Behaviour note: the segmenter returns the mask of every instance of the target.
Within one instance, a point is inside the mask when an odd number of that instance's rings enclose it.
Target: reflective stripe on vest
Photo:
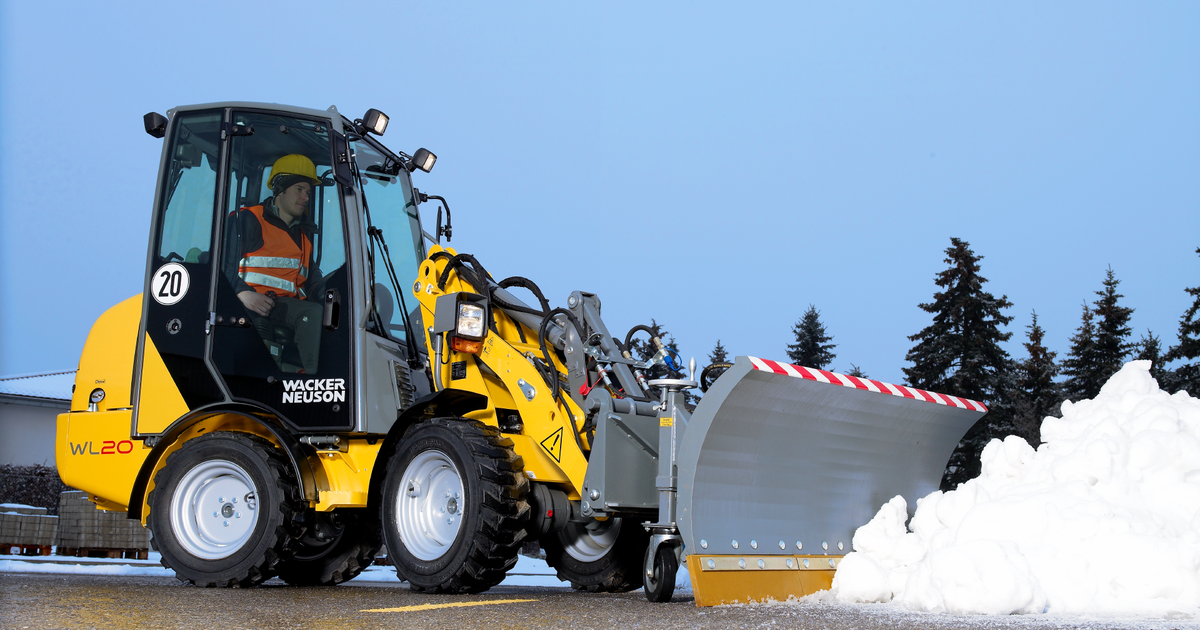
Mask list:
[[[294,258],[259,256],[249,256],[241,259],[239,263],[239,267],[262,267],[271,268],[294,269],[300,267],[300,261]]]
[[[295,286],[292,282],[264,274],[253,272],[243,272],[238,275],[248,284],[255,285],[262,285],[288,292],[295,293]]]
[[[309,272],[308,266],[312,253],[312,243],[306,234],[301,234],[301,244],[297,245],[289,232],[267,221],[264,216],[264,207],[260,205],[240,209],[252,213],[258,220],[262,230],[263,245],[256,251],[245,253],[239,264],[238,275],[258,293],[274,292],[279,297],[305,297],[304,285]]]

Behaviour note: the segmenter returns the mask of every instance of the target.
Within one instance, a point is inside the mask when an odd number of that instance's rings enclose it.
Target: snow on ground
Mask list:
[[[949,493],[935,492],[919,500],[911,521],[903,497],[892,498],[853,538],[853,549],[837,570],[831,594],[838,602],[890,602],[906,610],[993,615],[1024,613],[1127,615],[1189,619],[1200,613],[1200,402],[1183,392],[1171,395],[1160,390],[1148,371],[1149,361],[1133,361],[1111,378],[1095,399],[1063,403],[1063,418],[1046,417],[1042,426],[1042,443],[1036,451],[1017,436],[991,442],[982,453],[982,474]]]

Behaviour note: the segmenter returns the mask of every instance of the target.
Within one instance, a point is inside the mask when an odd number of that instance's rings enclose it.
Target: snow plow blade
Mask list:
[[[853,531],[868,522],[883,503],[900,494],[911,500],[938,489],[948,458],[966,430],[988,411],[980,402],[751,357],[737,357],[735,365],[717,380],[698,404],[681,442],[678,457],[678,522],[697,606],[801,597],[829,587],[840,558],[851,551]]]

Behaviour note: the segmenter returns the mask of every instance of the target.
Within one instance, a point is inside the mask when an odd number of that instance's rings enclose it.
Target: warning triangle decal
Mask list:
[[[563,429],[559,428],[556,432],[550,435],[541,441],[541,446],[553,457],[555,461],[561,463]]]

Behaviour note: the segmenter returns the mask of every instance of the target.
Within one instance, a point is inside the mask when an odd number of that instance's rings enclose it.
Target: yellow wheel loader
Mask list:
[[[163,141],[143,292],[112,307],[95,323],[84,348],[69,412],[58,418],[57,461],[64,483],[87,492],[98,509],[122,511],[151,529],[153,545],[181,580],[204,586],[251,586],[277,575],[290,584],[333,585],[351,579],[368,566],[384,544],[399,576],[418,592],[482,592],[502,581],[526,541],[538,541],[560,578],[583,590],[609,592],[643,588],[650,601],[669,601],[679,565],[686,563],[698,605],[801,596],[827,587],[854,533],[890,496],[919,496],[936,488],[955,442],[987,410],[973,401],[751,357],[685,374],[678,355],[649,334],[649,359],[631,352],[643,325],[618,338],[605,325],[598,296],[578,290],[554,308],[533,281],[521,277],[495,278],[475,257],[449,248],[452,232],[448,202],[412,187],[411,173],[430,170],[437,158],[425,148],[406,155],[379,142],[389,119],[376,109],[353,121],[336,111],[228,101],[145,115],[146,132]],[[433,234],[423,230],[419,209],[433,199],[440,205]],[[700,380],[708,388],[694,409],[684,399]]]

